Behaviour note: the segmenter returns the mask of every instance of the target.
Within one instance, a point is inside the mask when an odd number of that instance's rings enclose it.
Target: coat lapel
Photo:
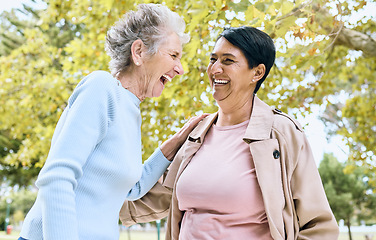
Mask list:
[[[173,188],[180,175],[190,161],[193,156],[198,150],[201,146],[207,132],[210,128],[214,121],[216,120],[218,113],[213,113],[207,117],[202,120],[192,132],[188,136],[187,140],[178,152],[175,157],[169,168],[168,167],[168,172],[164,180],[163,185],[170,188]]]
[[[244,136],[243,140],[249,143],[256,140],[263,140],[270,139],[270,134],[274,119],[272,110],[267,104],[262,101],[255,95],[253,103],[253,108],[248,127]]]
[[[216,113],[210,115],[201,122],[191,133],[188,137],[187,145],[184,149],[183,157],[184,161],[181,164],[176,177],[175,181],[175,185],[176,183],[184,169],[188,165],[191,160],[193,156],[198,150],[201,146],[204,140],[206,134],[216,119],[218,114]]]
[[[265,208],[269,221],[270,230],[274,239],[284,239],[284,233],[282,213],[285,205],[285,201],[283,193],[281,170],[281,158],[275,154],[273,155],[276,151],[280,152],[278,140],[272,138],[271,134],[274,120],[274,114],[271,108],[265,103],[255,96],[254,99],[252,114],[251,113],[250,121],[245,134],[243,140],[249,144],[256,170],[256,173],[259,185],[262,192]]]

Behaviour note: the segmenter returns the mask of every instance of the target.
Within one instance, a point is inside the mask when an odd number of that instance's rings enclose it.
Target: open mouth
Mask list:
[[[230,81],[229,80],[225,80],[213,79],[213,83],[216,85],[225,85],[229,83]]]
[[[172,78],[169,76],[164,74],[164,76],[163,74],[160,78],[161,83],[164,85],[168,82],[171,82]]]

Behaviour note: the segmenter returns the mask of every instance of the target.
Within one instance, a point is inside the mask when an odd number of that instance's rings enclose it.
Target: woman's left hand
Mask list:
[[[209,114],[205,113],[204,114],[190,118],[186,124],[176,133],[169,139],[164,142],[161,146],[160,148],[165,157],[169,160],[172,161],[172,160],[177,152],[180,148],[181,146],[187,138],[189,134],[196,126],[202,119],[209,115]]]

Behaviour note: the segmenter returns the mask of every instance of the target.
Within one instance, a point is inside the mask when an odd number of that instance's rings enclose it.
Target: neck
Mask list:
[[[127,71],[119,74],[116,77],[121,83],[124,88],[131,92],[141,100],[139,101],[143,101],[145,98],[145,92],[140,85],[141,81],[142,82],[140,78],[141,75],[134,70],[135,69],[131,69]]]
[[[253,95],[250,97],[244,102],[240,105],[236,106],[223,106],[223,104],[218,103],[219,107],[218,117],[216,125],[221,126],[226,126],[235,125],[243,122],[250,119],[253,103],[254,95]]]

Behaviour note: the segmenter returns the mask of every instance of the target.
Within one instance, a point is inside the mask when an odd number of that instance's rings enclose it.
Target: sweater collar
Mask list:
[[[141,100],[134,94],[127,89],[125,89],[128,94],[130,97],[130,98],[135,105],[139,108],[140,106]]]
[[[114,81],[115,79],[117,85],[127,94],[128,97],[129,95],[130,100],[139,108],[140,108],[140,104],[142,101],[133,93],[127,89],[123,87],[119,79],[114,78]]]

